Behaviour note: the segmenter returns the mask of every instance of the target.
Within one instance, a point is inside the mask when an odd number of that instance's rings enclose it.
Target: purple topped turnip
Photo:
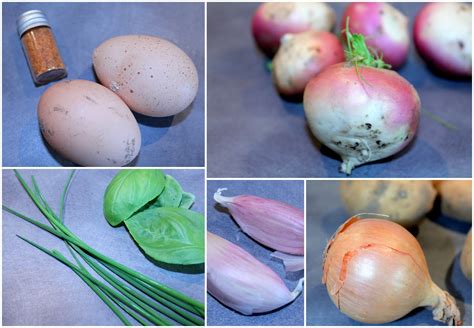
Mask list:
[[[367,47],[363,36],[358,34],[352,35],[346,27],[346,34],[348,46],[346,53],[347,63],[333,65],[322,72],[310,81],[306,87],[304,94],[304,108],[308,123],[313,133],[320,142],[341,156],[343,162],[339,170],[349,175],[354,167],[390,156],[398,152],[406,146],[414,137],[418,126],[420,111],[420,99],[414,87],[396,72],[386,69],[387,65],[380,59],[372,55]]]
[[[347,6],[343,15],[341,28],[343,30],[347,17],[350,17],[350,23],[349,28],[352,33],[361,34],[366,37],[366,43],[369,48],[373,48],[383,59],[386,63],[391,65],[395,69],[401,67],[408,57],[409,45],[410,41],[409,38],[408,19],[400,12],[389,4],[380,2],[367,2],[365,3],[352,3]]]
[[[333,9],[324,3],[317,2],[297,3],[278,3],[263,3],[257,9],[252,20],[252,32],[256,42],[260,49],[267,55],[271,57],[276,53],[280,45],[280,40],[284,34],[291,33],[300,33],[308,30],[325,31],[330,31],[333,27],[335,23],[335,13]]]
[[[344,62],[344,50],[338,38],[334,34],[327,32],[308,31],[296,34],[285,34],[281,40],[281,45],[273,60],[273,76],[275,84],[281,95],[288,96],[294,96],[302,94],[307,83],[315,76],[327,67],[340,62]]]
[[[462,77],[468,77],[472,76],[472,7],[469,3],[431,3],[424,6],[415,19],[414,30],[414,42],[419,53],[435,70],[446,75]]]

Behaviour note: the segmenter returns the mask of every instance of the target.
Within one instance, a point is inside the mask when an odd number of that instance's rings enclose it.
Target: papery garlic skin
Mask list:
[[[298,285],[293,292],[290,292],[282,280],[274,271],[264,264],[259,261],[250,254],[238,246],[214,234],[207,232],[207,288],[209,293],[221,302],[231,308],[245,315],[268,312],[279,308],[293,301],[301,292],[303,288],[303,278],[299,281]]]
[[[243,231],[254,239],[262,244],[275,250],[294,255],[304,255],[304,212],[301,210],[287,204],[278,201],[250,195],[243,195],[232,197],[225,197],[220,194],[227,188],[220,188],[214,195],[214,199],[223,206],[229,209],[232,216]]]
[[[453,299],[448,293],[443,291],[432,282],[423,251],[417,241],[408,231],[398,224],[389,221],[378,219],[361,219],[354,217],[344,223],[329,242],[325,252],[325,260],[323,266],[323,281],[326,285],[330,298],[341,311],[353,319],[361,322],[376,324],[391,322],[404,316],[416,308],[422,306],[433,306],[434,319],[451,324],[460,324],[460,314]]]

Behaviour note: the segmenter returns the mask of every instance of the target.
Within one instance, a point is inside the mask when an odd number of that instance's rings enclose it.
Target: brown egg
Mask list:
[[[141,136],[137,122],[131,111],[121,99],[111,91],[99,84],[84,80],[61,81],[47,89],[41,97],[38,106],[38,114],[40,127],[43,135],[50,146],[63,157],[77,164],[84,166],[120,166],[128,164],[138,155],[141,144]]]
[[[196,68],[189,56],[174,44],[164,39],[151,36],[133,35],[114,37],[104,42],[94,50],[93,61],[94,69],[101,83],[121,97],[132,110],[148,116],[161,117],[174,115],[186,109],[192,102],[197,94],[198,86],[198,76]]]

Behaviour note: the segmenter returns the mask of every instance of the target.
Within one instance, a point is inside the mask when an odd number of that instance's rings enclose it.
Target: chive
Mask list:
[[[63,240],[77,265],[69,261],[63,254],[56,250],[49,250],[23,237],[17,236],[21,239],[66,265],[86,283],[125,325],[132,325],[120,310],[120,309],[142,325],[148,325],[147,320],[155,325],[173,325],[166,318],[171,319],[178,323],[185,325],[204,325],[204,305],[197,301],[107,257],[89,246],[70,231],[64,224],[65,201],[74,175],[74,170],[69,175],[61,196],[59,211],[59,216],[54,212],[42,194],[34,176],[31,177],[32,183],[32,189],[26,182],[18,171],[14,169],[15,175],[30,198],[52,226],[52,228],[42,223],[6,206],[2,206],[4,210],[46,231]],[[94,277],[81,262],[76,253],[101,277],[112,287]],[[113,274],[109,273],[105,268],[109,269]]]
[[[95,286],[88,278],[83,275],[79,275],[80,278],[100,297],[119,318],[124,324],[128,326],[132,326],[130,322],[116,309],[114,305],[110,303],[108,299],[106,299],[100,289]],[[21,236],[18,235],[16,236],[28,243],[46,253],[51,256],[55,257],[52,252],[41,246]]]
[[[50,214],[47,209],[43,206],[38,198],[25,181],[17,170],[14,170],[15,174],[27,193],[46,218],[61,231],[80,242],[79,246],[92,255],[103,260],[104,261],[119,268],[120,269],[160,290],[173,297],[191,305],[191,309],[197,308],[199,311],[204,311],[204,306],[203,304],[172,289],[155,281],[150,278],[127,267],[109,258],[90,247],[79,239],[63,224]]]

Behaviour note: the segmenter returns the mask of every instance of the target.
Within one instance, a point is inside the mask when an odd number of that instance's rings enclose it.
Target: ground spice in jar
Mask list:
[[[67,71],[62,59],[53,34],[45,15],[39,10],[32,10],[26,12],[19,16],[17,23],[18,32],[20,36],[24,51],[33,79],[36,84],[45,84],[52,81],[61,79],[67,76]]]

